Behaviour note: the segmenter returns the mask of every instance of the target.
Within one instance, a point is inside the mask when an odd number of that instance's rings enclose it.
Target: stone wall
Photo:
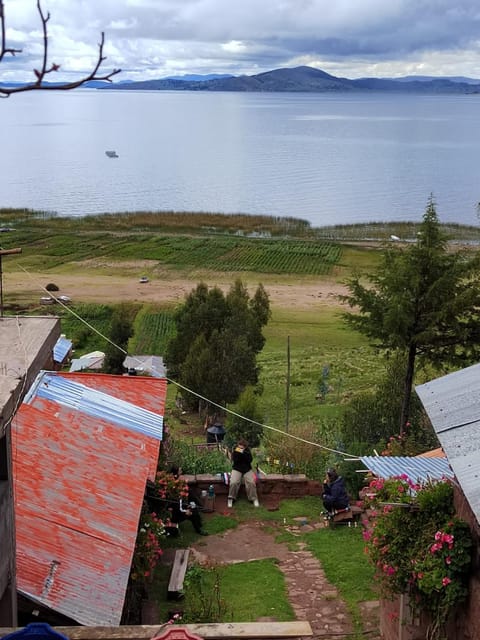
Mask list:
[[[259,498],[268,495],[274,496],[280,500],[293,497],[302,497],[308,495],[321,496],[322,492],[322,484],[318,481],[309,480],[304,474],[292,474],[288,475],[276,474],[269,474],[265,476],[262,475],[258,483],[257,488]],[[184,476],[189,485],[196,487],[200,490],[208,490],[210,484],[214,486],[215,495],[228,495],[228,486],[225,481],[223,475],[217,475],[199,474],[197,475],[186,475]]]

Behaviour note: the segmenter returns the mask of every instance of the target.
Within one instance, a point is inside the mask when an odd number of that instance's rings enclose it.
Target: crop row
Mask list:
[[[157,311],[149,307],[144,307],[137,315],[134,325],[134,335],[129,344],[129,352],[137,354],[164,354],[166,345],[174,330],[174,325],[172,317],[168,312],[163,312]]]
[[[326,241],[313,242],[305,241],[228,238],[198,238],[171,236],[145,239],[136,255],[146,259],[155,260],[165,266],[182,269],[199,268],[221,271],[251,271],[263,273],[300,274],[320,275],[329,273],[332,267],[339,261],[342,249],[340,245]],[[115,247],[115,256],[120,257],[131,257],[131,246],[119,244]]]

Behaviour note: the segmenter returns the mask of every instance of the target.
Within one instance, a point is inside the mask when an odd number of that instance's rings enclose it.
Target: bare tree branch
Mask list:
[[[103,51],[105,39],[104,32],[101,32],[101,40],[98,46],[98,56],[93,70],[86,76],[72,82],[49,84],[44,84],[45,76],[60,69],[60,65],[55,63],[49,64],[48,55],[48,22],[50,19],[50,12],[44,13],[41,6],[41,0],[37,0],[37,9],[41,20],[43,36],[43,52],[41,68],[32,70],[36,77],[35,82],[15,87],[6,87],[0,86],[0,97],[7,97],[12,94],[37,90],[70,90],[81,86],[90,81],[104,81],[111,82],[114,75],[120,73],[121,69],[114,69],[110,72],[104,75],[97,75],[102,65],[107,58],[104,55]],[[14,56],[23,50],[8,47],[6,41],[6,26],[4,8],[4,1],[0,0],[0,64],[7,54]]]

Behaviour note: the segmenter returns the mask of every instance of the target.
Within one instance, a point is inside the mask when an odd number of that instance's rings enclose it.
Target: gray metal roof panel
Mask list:
[[[422,402],[463,492],[476,518],[480,523],[480,363],[423,384],[416,387],[416,391]]]
[[[430,480],[439,480],[445,477],[453,478],[453,472],[446,458],[408,457],[380,456],[364,456],[360,458],[363,464],[378,477],[387,478],[400,476],[405,473],[413,482],[424,482]]]

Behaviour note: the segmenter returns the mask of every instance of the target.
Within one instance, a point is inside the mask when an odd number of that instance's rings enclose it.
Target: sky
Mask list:
[[[40,0],[45,13],[49,12],[49,60],[61,65],[59,72],[48,79],[60,81],[73,80],[90,71],[95,64],[101,32],[105,31],[103,74],[120,67],[122,71],[114,80],[144,80],[184,74],[226,73],[236,75],[251,75],[278,68],[308,65],[341,77],[395,77],[412,75],[480,77],[480,2],[475,0]],[[4,0],[6,46],[23,50],[13,57],[6,54],[0,64],[0,81],[31,81],[33,70],[41,64],[42,49],[41,26],[35,0]]]

